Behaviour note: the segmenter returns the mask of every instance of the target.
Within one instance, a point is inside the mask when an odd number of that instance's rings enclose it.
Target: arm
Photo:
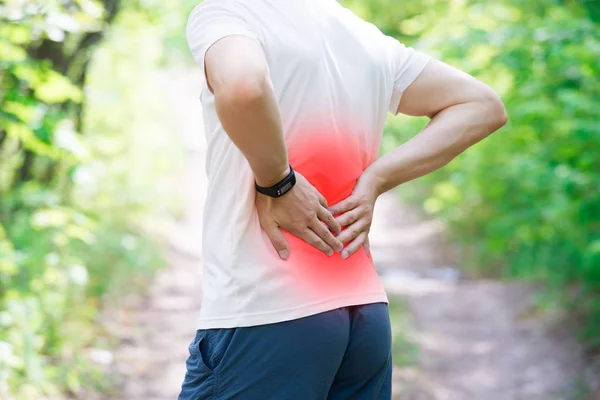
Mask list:
[[[348,257],[363,245],[368,245],[368,236],[374,204],[379,195],[399,185],[441,168],[469,147],[502,127],[506,122],[507,117],[505,109],[500,99],[492,89],[469,75],[441,62],[432,60],[418,77],[404,92],[397,112],[415,116],[427,116],[431,118],[430,122],[420,133],[404,144],[377,160],[364,171],[351,196],[330,208],[333,215],[341,214],[336,219],[342,226],[348,226],[337,238],[344,242],[352,241],[341,254]]]
[[[244,36],[232,35],[218,41],[208,49],[205,58],[205,69],[209,88],[214,93],[216,110],[222,125],[227,134],[248,160],[257,182],[260,186],[272,186],[289,173],[288,160],[279,109],[269,76],[268,65],[261,46],[254,40]],[[327,201],[306,179],[296,172],[297,183],[290,191],[280,198],[273,198],[256,193],[256,205],[261,225],[282,259],[287,259],[289,255],[289,246],[279,228],[283,228],[329,255],[336,251],[341,251],[342,243],[334,237],[330,231],[338,233],[341,229],[327,209]]]
[[[215,107],[223,128],[231,139],[246,157],[254,173],[256,181],[260,186],[272,186],[289,173],[288,160],[278,105],[270,82],[268,66],[261,47],[255,40],[241,36],[230,36],[222,39],[208,49],[205,59],[207,81],[210,89],[215,97]]]
[[[507,115],[503,104],[495,92],[486,85],[467,74],[439,61],[432,60],[417,79],[404,93],[399,106],[398,112],[414,116],[427,116],[431,118],[430,122],[420,133],[404,144],[376,161],[364,172],[374,180],[378,195],[404,183],[434,171],[444,166],[469,147],[481,140],[500,128],[506,123]]]

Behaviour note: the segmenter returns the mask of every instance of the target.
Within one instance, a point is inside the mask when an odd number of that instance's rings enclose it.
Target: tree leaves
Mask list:
[[[525,3],[516,0],[435,2],[434,10],[424,10],[419,17],[421,29],[415,42],[422,48],[475,75],[499,91],[508,109],[509,124],[499,132],[470,149],[442,170],[419,181],[428,194],[416,198],[428,211],[443,218],[454,228],[454,237],[478,257],[464,261],[480,270],[501,263],[508,275],[545,281],[551,291],[569,293],[568,287],[579,284],[587,294],[588,300],[569,299],[569,304],[588,317],[589,324],[600,320],[600,258],[597,253],[597,244],[600,239],[600,112],[600,23],[589,4],[540,0]],[[416,132],[414,125],[392,121],[386,134],[398,136],[401,143]],[[453,16],[442,24],[433,18],[451,11]],[[599,338],[600,324],[588,327]],[[452,196],[454,189],[461,197]]]
[[[40,101],[47,104],[59,104],[70,100],[77,103],[81,102],[82,98],[82,94],[81,89],[76,86],[66,77],[53,71],[48,71],[43,80],[32,87],[37,98]]]

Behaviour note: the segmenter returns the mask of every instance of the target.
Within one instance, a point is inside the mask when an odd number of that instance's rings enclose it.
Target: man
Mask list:
[[[375,201],[381,193],[442,167],[460,153],[505,124],[506,112],[497,95],[487,86],[468,75],[405,46],[359,18],[333,0],[206,0],[191,12],[187,29],[188,44],[206,79],[201,97],[208,144],[207,171],[209,182],[204,221],[203,252],[204,258],[203,301],[198,330],[190,348],[186,376],[179,399],[301,399],[389,399],[391,395],[391,337],[386,295],[375,272],[367,241]],[[378,160],[382,131],[387,112],[430,117],[431,121],[417,136]]]

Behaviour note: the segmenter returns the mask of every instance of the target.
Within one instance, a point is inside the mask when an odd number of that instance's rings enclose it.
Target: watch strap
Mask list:
[[[294,171],[290,164],[290,170],[289,174],[280,181],[274,185],[269,187],[263,187],[255,183],[255,187],[258,192],[265,195],[276,198],[283,196],[286,193],[295,185],[296,179]]]

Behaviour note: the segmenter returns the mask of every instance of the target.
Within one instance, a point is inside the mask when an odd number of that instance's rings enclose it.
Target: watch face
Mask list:
[[[292,182],[288,182],[288,183],[283,186],[283,187],[278,190],[278,195],[281,195],[286,193],[292,186]]]

